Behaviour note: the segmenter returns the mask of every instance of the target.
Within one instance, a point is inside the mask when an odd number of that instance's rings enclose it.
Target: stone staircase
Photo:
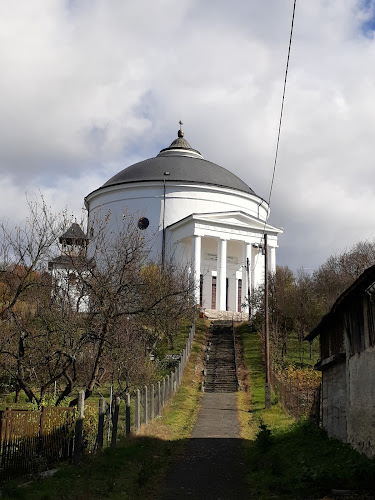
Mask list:
[[[233,341],[232,324],[227,322],[218,321],[213,323],[211,330],[211,335],[208,344],[206,367],[206,376],[204,388],[205,392],[237,392],[237,382],[235,356]]]

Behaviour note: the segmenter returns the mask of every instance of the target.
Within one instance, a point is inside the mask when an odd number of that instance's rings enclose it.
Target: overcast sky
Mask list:
[[[120,170],[135,162],[155,155],[175,138],[179,119],[183,120],[186,139],[208,159],[230,170],[244,180],[260,196],[267,199],[271,180],[293,4],[293,0],[135,0],[0,0],[0,127],[1,215],[12,221],[26,216],[25,192],[43,194],[55,210],[68,206],[70,212],[80,217],[85,196]],[[375,227],[375,36],[375,0],[298,0],[278,162],[271,204],[271,223],[285,229],[279,240],[278,264],[316,269],[328,256],[364,239],[374,240]]]

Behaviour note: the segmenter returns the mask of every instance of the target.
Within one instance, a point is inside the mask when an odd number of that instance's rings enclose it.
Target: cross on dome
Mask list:
[[[178,132],[178,137],[181,137],[181,139],[184,135],[184,131],[182,129],[183,122],[181,120],[179,121],[180,127],[180,128]]]

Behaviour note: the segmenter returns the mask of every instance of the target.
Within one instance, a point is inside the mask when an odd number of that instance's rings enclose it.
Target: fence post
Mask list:
[[[39,449],[41,453],[43,449],[43,439],[44,431],[43,433],[44,428],[45,412],[45,408],[46,407],[42,406],[40,415],[39,432]]]
[[[140,391],[138,388],[136,391],[136,398],[135,417],[135,427],[136,431],[138,431],[140,427],[140,400],[141,398]]]
[[[172,399],[173,394],[174,382],[174,372],[172,371],[170,375],[170,396]]]
[[[155,414],[154,408],[155,404],[154,393],[155,391],[154,384],[151,384],[150,389],[150,420],[152,421],[154,418],[154,412]]]
[[[78,418],[76,422],[74,447],[73,462],[76,466],[79,463],[82,455],[83,445],[83,429],[84,411],[84,407],[85,395],[84,391],[79,391],[78,396]]]
[[[166,398],[166,377],[163,377],[162,386],[162,405],[160,406],[164,407]]]
[[[300,418],[300,413],[301,415],[300,408],[300,384],[298,379],[297,381],[297,418]]]
[[[116,447],[117,436],[118,426],[118,421],[120,405],[120,397],[116,397],[115,401],[115,405],[113,419],[112,433],[111,440],[111,447]]]
[[[290,377],[289,380],[289,408],[293,409],[293,398],[292,377]]]
[[[8,442],[9,415],[9,408],[7,407],[5,411],[1,413],[1,445],[2,453],[1,462],[2,470],[1,479],[6,479],[6,462]]]
[[[166,403],[169,399],[170,395],[170,374],[168,374],[166,378],[166,394],[165,401]]]
[[[125,414],[125,418],[126,436],[130,436],[131,432],[130,410],[130,394],[127,393],[125,396],[126,405]]]
[[[100,451],[103,447],[104,425],[104,421],[106,409],[106,401],[104,397],[101,397],[99,401],[99,410],[98,425],[98,429],[96,441],[96,446]]]
[[[148,424],[148,390],[147,386],[144,386],[144,419],[144,424]]]
[[[307,404],[306,408],[307,410],[306,414],[309,415],[311,411],[310,404],[310,393],[309,388],[310,390],[310,385],[308,382],[307,389]]]
[[[158,381],[157,386],[157,416],[160,416],[161,414],[161,385],[160,381]]]

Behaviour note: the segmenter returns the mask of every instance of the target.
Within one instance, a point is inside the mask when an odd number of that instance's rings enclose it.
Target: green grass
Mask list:
[[[274,397],[271,410],[264,410],[264,367],[261,355],[260,337],[255,333],[249,333],[247,325],[242,325],[238,331],[243,340],[243,355],[250,371],[251,381],[251,392],[239,394],[240,421],[245,444],[249,486],[253,497],[259,499],[314,499],[321,498],[333,489],[369,489],[374,486],[375,468],[375,460],[370,460],[353,450],[347,445],[335,439],[328,439],[325,432],[306,419],[296,422],[284,412]]]
[[[250,373],[250,391],[238,393],[239,400],[238,401],[240,412],[239,416],[241,424],[242,436],[244,439],[253,440],[258,432],[260,423],[263,422],[267,425],[271,426],[275,430],[287,428],[295,420],[284,412],[280,405],[276,403],[276,397],[272,392],[272,405],[270,410],[265,410],[265,376],[264,365],[261,354],[262,349],[260,336],[254,332],[249,333],[248,325],[244,322],[237,330],[242,342],[244,361]]]
[[[195,340],[189,362],[185,368],[183,381],[176,395],[164,408],[162,417],[156,418],[149,426],[142,426],[138,436],[121,440],[116,449],[106,449],[99,455],[86,456],[80,465],[76,467],[66,464],[51,478],[35,480],[23,487],[19,487],[21,481],[12,481],[1,486],[1,498],[29,500],[65,500],[134,499],[152,499],[157,493],[161,478],[185,441],[189,436],[197,414],[201,395],[200,388],[200,376],[202,364],[203,350],[208,330],[206,325],[202,320],[197,323]]]
[[[250,370],[251,385],[244,374],[241,379],[243,390],[238,393],[239,416],[246,457],[249,498],[266,499],[316,499],[328,494],[334,489],[365,489],[371,487],[375,473],[375,462],[354,451],[348,446],[334,439],[328,439],[325,433],[307,420],[296,421],[285,413],[273,394],[271,410],[264,410],[264,372],[259,335],[250,332],[244,323],[237,330],[243,341],[243,358]],[[161,482],[167,468],[176,459],[176,455],[188,439],[198,411],[201,394],[199,390],[203,354],[207,331],[207,325],[200,321],[197,327],[196,339],[181,387],[175,397],[165,407],[162,418],[155,419],[150,425],[142,427],[139,435],[130,439],[121,441],[116,449],[106,449],[100,456],[86,456],[81,465],[77,467],[66,465],[52,478],[37,480],[22,488],[18,487],[19,482],[10,482],[1,488],[2,498],[37,500],[51,500],[146,499],[162,498]]]
[[[310,346],[309,342],[303,341],[299,341],[297,334],[294,332],[289,332],[287,340],[287,348],[282,361],[284,365],[291,365],[297,368],[313,368],[320,356],[319,347],[319,342],[318,338],[313,340],[310,359]],[[281,345],[274,355],[281,363]]]
[[[375,462],[356,452],[347,445],[334,439],[328,439],[324,431],[318,428],[310,420],[302,420],[283,430],[275,430],[271,427],[260,431],[255,441],[249,449],[248,458],[249,478],[253,494],[258,498],[267,499],[277,491],[276,498],[291,499],[313,499],[320,498],[329,493],[333,489],[369,489],[374,486],[375,468]]]
[[[159,476],[169,462],[175,448],[175,443],[149,437],[137,437],[122,443],[118,448],[105,450],[100,456],[92,457],[86,457],[82,464],[77,467],[66,465],[61,468],[56,475],[51,478],[35,481],[23,487],[19,487],[15,481],[5,484],[1,489],[3,498],[31,500],[62,500],[81,499],[89,500],[106,498],[111,499],[128,499],[147,498],[152,486],[152,479]]]

